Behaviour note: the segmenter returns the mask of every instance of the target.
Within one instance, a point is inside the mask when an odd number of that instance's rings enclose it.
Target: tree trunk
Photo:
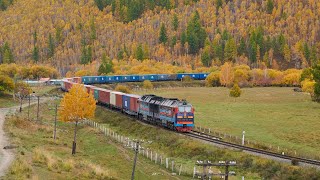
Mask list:
[[[75,155],[76,153],[76,137],[77,129],[78,119],[75,124],[74,135],[74,139],[72,149],[72,155]]]

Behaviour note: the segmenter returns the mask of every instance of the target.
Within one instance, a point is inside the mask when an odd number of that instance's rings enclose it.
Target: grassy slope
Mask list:
[[[185,98],[192,103],[196,110],[196,125],[210,128],[214,130],[231,134],[241,136],[242,130],[246,130],[246,136],[251,140],[255,140],[259,142],[269,143],[273,145],[297,150],[298,152],[311,153],[320,156],[319,152],[320,146],[320,137],[316,135],[320,133],[319,128],[314,128],[320,126],[320,113],[319,115],[320,104],[315,103],[310,101],[310,96],[306,94],[294,92],[291,88],[281,88],[271,87],[269,88],[252,88],[242,89],[243,93],[241,97],[235,100],[228,95],[229,90],[225,88],[175,88],[174,90],[162,89],[154,91],[142,92],[135,92],[138,94],[151,93],[168,97],[172,97]]]
[[[52,128],[53,111],[49,112],[49,108],[53,106],[49,103],[41,104],[41,117],[43,124],[31,122],[20,118],[12,117],[6,121],[5,127],[11,138],[14,144],[20,146],[17,150],[17,158],[6,177],[6,179],[23,179],[27,178],[50,179],[97,179],[101,178],[130,179],[131,173],[133,154],[130,150],[122,148],[122,146],[114,143],[93,129],[88,127],[80,126],[78,134],[77,154],[75,157],[71,156],[71,147],[73,131],[73,124],[58,122],[58,139],[55,143],[52,138],[53,126]],[[139,158],[138,165],[136,171],[136,177],[139,179],[169,179],[173,178],[169,173],[143,158]],[[30,112],[34,112],[36,108],[33,106]],[[36,115],[33,113],[30,115],[34,119]],[[155,175],[151,175],[156,172],[161,174]],[[27,117],[24,113],[22,117]]]
[[[194,163],[198,160],[208,160],[215,162],[222,160],[236,160],[238,163],[238,167],[231,169],[237,171],[237,177],[233,177],[236,179],[240,179],[244,175],[246,179],[259,179],[263,178],[268,179],[302,179],[305,177],[313,177],[320,178],[320,174],[311,169],[303,169],[278,163],[273,161],[260,158],[237,151],[226,150],[184,137],[176,133],[154,126],[142,124],[129,117],[125,116],[118,112],[113,112],[104,108],[98,108],[95,120],[96,121],[116,131],[117,133],[137,139],[142,139],[146,142],[152,142],[151,144],[147,143],[143,143],[145,148],[150,148],[154,151],[155,150],[166,157],[174,158],[176,165],[182,163],[185,169],[186,167],[189,173],[193,171]],[[218,172],[218,169],[213,169],[213,172]],[[224,171],[221,168],[220,171]]]
[[[18,105],[18,102],[13,100],[13,99],[12,95],[8,94],[4,94],[0,93],[0,108],[5,108],[14,106]]]

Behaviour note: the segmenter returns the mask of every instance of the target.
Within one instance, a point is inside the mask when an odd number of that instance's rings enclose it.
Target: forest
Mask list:
[[[0,15],[0,63],[14,63],[45,64],[55,67],[62,75],[84,69],[88,66],[94,69],[95,74],[117,73],[117,68],[111,67],[113,62],[130,66],[136,61],[153,61],[174,67],[180,71],[196,71],[200,69],[207,70],[214,66],[220,66],[226,62],[231,62],[238,65],[247,65],[252,68],[285,70],[291,68],[301,69],[313,66],[319,62],[320,52],[320,12],[320,2],[313,0],[298,1],[294,0],[212,0],[168,0],[164,1],[152,0],[49,0],[11,1],[1,0],[0,5],[4,3],[6,8],[1,8]]]

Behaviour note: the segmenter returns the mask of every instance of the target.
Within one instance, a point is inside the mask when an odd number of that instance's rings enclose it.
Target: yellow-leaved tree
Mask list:
[[[60,120],[64,121],[65,122],[74,122],[75,124],[74,135],[74,139],[72,149],[73,156],[76,152],[76,142],[77,126],[78,122],[85,119],[86,118],[90,118],[94,117],[96,106],[96,102],[92,94],[88,94],[84,85],[80,84],[74,84],[67,94],[65,94],[60,104],[59,115]]]

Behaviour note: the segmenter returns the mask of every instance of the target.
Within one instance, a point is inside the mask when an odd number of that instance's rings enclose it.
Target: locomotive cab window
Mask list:
[[[179,108],[179,112],[191,112],[192,109],[191,106],[180,106]]]

